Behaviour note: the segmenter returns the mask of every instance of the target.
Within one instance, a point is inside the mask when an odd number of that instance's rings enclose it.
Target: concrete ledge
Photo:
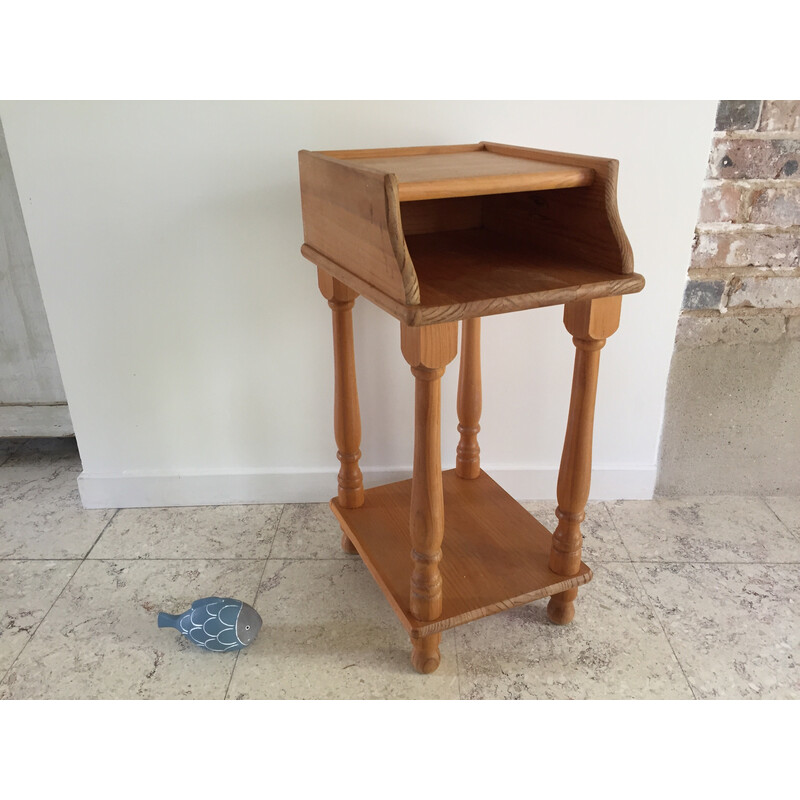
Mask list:
[[[782,495],[800,493],[800,404],[798,400],[798,376],[800,372],[800,341],[783,337],[774,342],[769,335],[761,342],[754,336],[752,341],[735,343],[710,342],[705,346],[677,348],[673,355],[667,394],[657,491],[659,495],[712,494]]]
[[[84,508],[113,508],[283,503],[326,502],[337,492],[337,470],[303,471],[286,469],[271,471],[256,471],[235,473],[177,474],[134,472],[122,474],[95,474],[83,472],[77,481]],[[591,499],[648,499],[652,497],[656,476],[656,465],[621,467],[598,467],[593,472]],[[507,491],[518,500],[553,499],[556,493],[557,467],[487,467],[486,471]],[[364,480],[367,487],[409,478],[412,472],[407,468],[364,469]]]
[[[41,404],[19,405],[4,404],[0,405],[0,437],[66,437],[74,435],[72,424],[67,404],[60,404]]]

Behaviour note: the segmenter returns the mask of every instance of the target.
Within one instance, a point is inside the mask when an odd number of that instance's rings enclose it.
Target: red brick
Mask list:
[[[800,267],[800,235],[793,233],[766,233],[751,231],[739,231],[735,232],[697,232],[692,254],[691,267],[696,268],[724,267],[728,268],[757,267],[776,269],[796,268]]]
[[[800,131],[800,100],[768,100],[763,102],[759,131]]]
[[[800,162],[800,139],[783,138],[779,139],[737,139],[719,138],[713,145],[709,161],[708,176],[712,178],[735,179],[791,177],[793,175],[800,176],[798,169]]]
[[[771,224],[781,227],[800,226],[800,185],[793,184],[774,188],[768,188],[754,191],[749,199],[750,208],[745,221],[753,223]]]
[[[724,182],[720,182],[703,188],[698,221],[702,223],[709,222],[733,222],[738,220],[739,216],[740,202],[742,193],[740,187],[734,184]]]

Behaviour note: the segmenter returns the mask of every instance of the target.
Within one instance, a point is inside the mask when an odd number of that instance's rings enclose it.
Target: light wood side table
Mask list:
[[[618,216],[616,198],[618,161],[483,142],[469,145],[299,153],[304,240],[301,253],[318,267],[318,286],[332,309],[335,376],[334,430],[340,463],[338,494],[330,504],[343,529],[342,547],[360,555],[411,637],[413,667],[426,674],[438,668],[441,631],[549,595],[548,618],[559,625],[572,621],[577,588],[591,579],[591,571],[581,560],[581,524],[590,487],[593,419],[600,349],[618,326],[622,295],[641,291],[645,280],[633,271],[631,249]],[[557,488],[557,528],[553,536],[480,468],[478,435],[481,406],[480,317],[560,304],[576,349],[570,405]],[[364,490],[359,462],[361,432],[354,359],[351,308],[360,294],[400,321],[400,345],[416,382],[413,479]],[[460,434],[455,469],[442,473],[440,446],[440,378],[457,353],[458,321],[463,321],[457,408]]]

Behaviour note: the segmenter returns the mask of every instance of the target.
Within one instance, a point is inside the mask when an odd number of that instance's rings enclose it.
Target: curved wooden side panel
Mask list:
[[[588,167],[595,171],[595,180],[588,186],[544,192],[524,192],[484,198],[483,224],[486,228],[525,240],[543,251],[614,272],[628,274],[634,271],[632,248],[620,220],[617,203],[618,160],[527,148],[484,142],[486,149],[503,155]]]
[[[419,287],[402,231],[395,176],[374,169],[344,165],[329,157],[303,150],[298,153],[305,244],[322,256],[361,278],[392,299],[405,305],[419,304]]]
[[[396,176],[388,173],[385,177],[386,214],[390,239],[400,272],[407,305],[420,305],[420,289],[416,273],[406,242],[403,230],[399,196],[399,188]]]
[[[608,171],[604,183],[604,190],[605,208],[608,222],[619,248],[622,265],[621,273],[632,273],[634,269],[632,247],[623,227],[618,210],[617,195],[617,187],[619,164],[618,160],[608,160]]]

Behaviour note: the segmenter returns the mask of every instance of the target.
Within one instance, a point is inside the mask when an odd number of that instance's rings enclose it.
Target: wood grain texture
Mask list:
[[[443,231],[462,230],[482,227],[482,219],[483,201],[481,197],[463,197],[405,202],[400,203],[403,231],[405,236]]]
[[[401,350],[405,359],[412,368],[442,369],[455,358],[458,348],[458,328],[457,323],[451,322],[420,328],[414,328],[401,324]]]
[[[357,293],[320,270],[318,276],[320,290],[327,299],[332,312],[334,367],[334,434],[338,450],[337,457],[341,464],[338,476],[338,498],[343,507],[356,508],[363,504],[364,495],[362,473],[359,466],[361,431],[360,412],[358,398],[355,365],[352,318],[352,309]],[[343,540],[346,551],[351,552],[348,548]]]
[[[488,143],[478,145],[312,153],[300,152],[305,238],[302,255],[409,326],[419,326],[641,291],[645,279],[633,272],[632,254],[616,209],[616,160]],[[474,182],[466,197],[406,200],[402,187],[432,181],[440,186],[461,180]],[[499,189],[500,195],[479,183],[484,179],[526,179],[531,176],[560,176],[530,192],[521,185]],[[556,188],[563,177],[582,175],[572,188]]]
[[[299,154],[301,196],[305,244],[334,262],[362,276],[365,281],[396,301],[410,306],[418,302],[418,287],[402,234],[396,180],[375,170],[355,168],[351,165],[302,150]]]
[[[557,527],[554,533],[549,561],[550,568],[566,575],[576,574],[580,570],[582,543],[581,523],[584,519],[586,502],[589,496],[591,477],[593,425],[600,352],[608,337],[618,329],[621,302],[617,296],[586,302],[565,305],[564,320],[565,326],[572,335],[576,350],[568,420],[557,485]],[[574,590],[552,596],[548,607],[548,616],[555,624],[566,624],[574,618],[574,601],[578,593]]]
[[[415,318],[414,310],[417,306],[410,306],[390,296],[358,274],[350,271],[307,244],[302,244],[300,253],[319,268],[349,287],[398,319],[405,321],[407,317]]]
[[[416,271],[420,288],[420,304],[410,324],[427,324],[431,322],[470,318],[565,303],[573,301],[640,291],[645,280],[635,273],[623,275],[596,266],[586,259],[566,259],[538,251],[527,244],[509,236],[486,229],[471,229],[407,236],[407,243]]]
[[[442,488],[440,446],[440,379],[445,369],[430,369],[415,367],[411,369],[415,379],[415,430],[413,471],[409,528],[412,546],[411,557],[413,568],[410,580],[410,596],[409,607],[413,616],[421,620],[434,620],[440,616],[442,605],[442,585],[439,563],[442,557],[441,548],[444,531],[444,512]]]
[[[616,332],[619,326],[621,311],[621,296],[616,296],[591,300],[579,301],[565,304],[563,317],[565,327],[572,336],[582,340],[597,341],[605,340]]]
[[[461,356],[457,396],[457,413],[459,421],[458,429],[460,436],[456,454],[456,476],[465,479],[476,479],[480,473],[480,448],[478,442],[482,404],[481,368],[480,351],[480,318],[466,320],[462,322]]]
[[[593,419],[600,349],[618,325],[622,294],[640,291],[645,279],[633,272],[632,254],[616,209],[617,164],[614,160],[488,143],[473,145],[300,153],[305,242],[300,252],[319,267],[319,285],[334,311],[334,350],[337,374],[335,428],[342,463],[339,492],[330,505],[343,527],[343,548],[359,553],[412,638],[412,665],[423,674],[438,668],[440,631],[549,595],[549,619],[562,625],[573,618],[578,587],[592,578],[581,558],[581,524],[590,486]],[[481,408],[480,320],[482,316],[564,303],[564,322],[576,346],[571,400],[558,483],[557,530],[553,536],[480,469],[478,437]],[[360,427],[353,361],[351,306],[359,293],[401,321],[401,348],[415,378],[414,470],[412,479],[364,491],[358,470]],[[462,352],[458,391],[459,441],[455,470],[441,472],[440,433],[440,378],[457,351],[457,320],[462,320]]]
[[[423,328],[409,328],[401,325],[401,348],[415,378],[415,422],[414,455],[409,526],[412,546],[411,555],[413,566],[410,581],[410,594],[409,607],[415,618],[422,620],[435,620],[442,612],[442,586],[439,565],[444,527],[444,513],[442,489],[440,421],[440,380],[448,363],[455,357],[457,350],[457,323],[447,323]]]
[[[448,363],[455,357],[457,346],[457,323],[447,323],[421,328],[410,328],[401,325],[401,348],[415,378],[415,421],[414,454],[409,523],[412,569],[409,587],[409,608],[415,619],[428,621],[438,619],[442,610],[442,581],[439,565],[442,555],[441,547],[444,533],[444,514],[441,463],[440,408],[440,380]],[[438,666],[440,658],[438,648],[440,636],[436,634],[414,644],[411,662],[419,672],[431,672]]]
[[[439,646],[441,641],[441,634],[437,633],[431,635],[419,638],[411,638],[412,646],[412,654],[411,658],[412,664],[417,671],[423,674],[428,674],[433,672],[438,668],[441,658],[439,650]]]
[[[469,247],[470,237],[463,238],[457,246],[465,255],[460,272],[464,280],[453,282],[459,275],[459,262],[452,256],[439,259],[437,254],[446,248],[446,242],[432,240],[430,246],[417,244],[422,237],[408,237],[420,254],[419,261],[428,284],[421,284],[421,305],[409,306],[395,300],[360,278],[306,245],[300,249],[305,257],[405,324],[414,327],[542,307],[576,301],[640,292],[644,285],[644,278],[636,273],[620,275],[588,267],[575,269],[553,257],[529,257],[513,246],[508,251],[513,254],[508,266],[518,277],[510,275],[506,289],[521,292],[499,296],[484,264]],[[492,233],[465,231],[479,241]],[[498,280],[503,277],[504,263],[499,261]]]
[[[584,167],[516,157],[484,150],[459,152],[416,154],[403,154],[359,159],[359,164],[397,176],[399,188],[399,199],[403,201],[482,195],[513,192],[548,190],[589,185],[594,179],[594,170]]]
[[[360,509],[344,509],[334,497],[331,507],[411,637],[427,636],[483,617],[582,585],[591,579],[591,570],[583,563],[577,574],[569,577],[553,572],[548,565],[552,536],[541,524],[484,472],[475,480],[461,480],[450,469],[442,474],[445,520],[440,567],[443,591],[442,615],[436,620],[427,622],[415,618],[410,609],[408,588],[412,569],[409,553],[411,545],[408,523],[412,480],[407,480],[365,490],[365,504]]]
[[[333,158],[348,160],[353,159],[365,159],[401,156],[467,152],[485,150],[483,143],[467,143],[469,144],[445,145],[437,145],[404,147],[319,151],[323,155]]]
[[[619,164],[617,160],[483,142],[484,146],[491,152],[508,156],[578,166],[595,171],[595,179],[590,185],[574,190],[487,198],[484,207],[484,225],[494,230],[517,236],[567,260],[575,258],[615,272],[626,274],[633,273],[633,253],[619,216],[617,204],[617,180]]]

